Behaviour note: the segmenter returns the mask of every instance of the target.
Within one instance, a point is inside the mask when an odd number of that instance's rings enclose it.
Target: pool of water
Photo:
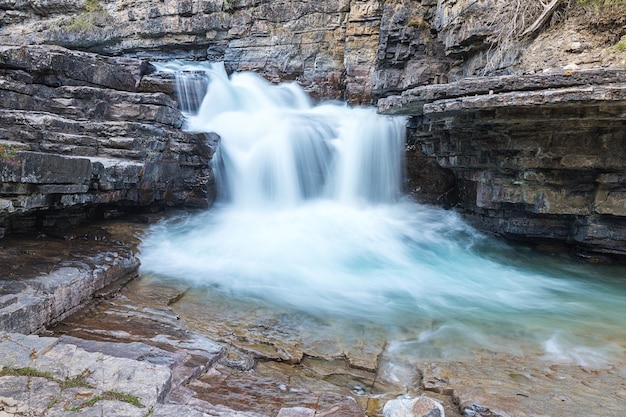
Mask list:
[[[423,358],[458,360],[486,351],[525,355],[548,361],[574,363],[591,367],[624,360],[626,344],[626,268],[591,265],[563,256],[540,254],[484,236],[466,224],[456,213],[415,203],[401,194],[405,120],[378,116],[373,109],[352,108],[336,103],[312,104],[296,84],[273,86],[253,74],[236,74],[228,77],[221,66],[175,63],[161,69],[176,71],[182,84],[186,73],[192,73],[194,85],[202,85],[203,99],[198,107],[186,106],[187,130],[219,133],[221,141],[213,162],[221,201],[207,212],[179,216],[152,227],[141,246],[142,272],[188,283],[192,288],[187,296],[192,321],[220,319],[235,322],[250,316],[274,324],[265,326],[268,337],[279,337],[272,327],[290,328],[282,336],[300,335],[300,344],[331,339],[348,350],[382,345],[400,359]],[[206,80],[198,84],[198,74]]]

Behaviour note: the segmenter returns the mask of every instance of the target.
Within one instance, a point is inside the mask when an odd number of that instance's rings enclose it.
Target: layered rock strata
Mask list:
[[[342,99],[347,90],[353,103],[371,103],[370,77],[373,70],[382,5],[378,0],[282,1],[244,0],[165,0],[158,2],[87,0],[83,2],[59,1],[40,3],[0,2],[0,38],[3,44],[53,44],[108,55],[123,55],[158,60],[175,58],[224,61],[229,71],[256,70],[271,81],[297,81],[316,97]]]
[[[455,205],[480,228],[514,239],[551,243],[561,242],[574,247],[582,254],[626,255],[626,173],[624,164],[626,144],[626,70],[565,71],[516,77],[473,78],[450,84],[419,87],[379,101],[382,113],[411,115],[409,139],[409,168],[415,171],[408,176],[419,180],[421,165],[429,167],[430,181],[424,182],[421,189],[414,183],[410,184],[417,196],[425,201]]]
[[[0,167],[0,234],[13,229],[25,230],[68,226],[91,217],[105,217],[125,210],[168,205],[207,206],[211,200],[209,160],[216,137],[208,135],[181,132],[183,117],[174,101],[164,93],[140,93],[140,79],[149,69],[147,62],[126,58],[112,58],[50,46],[1,46],[0,52]]]
[[[372,104],[372,99],[421,85],[455,81],[467,76],[538,72],[548,68],[560,68],[567,65],[594,66],[611,64],[626,65],[624,55],[613,48],[626,33],[623,16],[626,6],[619,3],[604,6],[601,13],[575,2],[564,2],[557,7],[554,20],[535,36],[520,36],[543,11],[542,1],[520,3],[511,1],[363,0],[199,0],[144,2],[133,0],[87,0],[75,2],[60,0],[25,2],[7,0],[0,2],[0,43],[14,45],[51,44],[108,55],[132,56],[154,60],[179,59],[224,61],[229,71],[254,70],[272,81],[297,81],[317,98],[343,99],[355,104]]]

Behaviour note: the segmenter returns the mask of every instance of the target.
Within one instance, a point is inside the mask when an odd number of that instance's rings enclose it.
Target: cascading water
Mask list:
[[[188,71],[207,92],[199,106],[187,106],[187,130],[219,133],[221,140],[214,162],[221,199],[209,212],[180,217],[155,226],[141,247],[142,271],[188,281],[223,297],[287,309],[293,314],[308,314],[318,317],[338,317],[349,324],[340,332],[349,332],[350,323],[374,323],[386,332],[390,347],[400,355],[456,358],[478,349],[531,352],[555,359],[592,364],[623,357],[626,338],[623,322],[626,312],[626,289],[620,280],[625,270],[586,265],[564,258],[537,255],[526,249],[510,247],[479,234],[453,213],[417,204],[401,196],[404,119],[377,116],[374,110],[329,103],[314,106],[297,84],[272,85],[249,72],[228,77],[221,65],[170,64],[161,70]]]

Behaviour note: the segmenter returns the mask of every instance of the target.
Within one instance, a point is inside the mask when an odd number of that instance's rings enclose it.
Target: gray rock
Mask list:
[[[621,202],[626,194],[626,183],[622,175],[624,154],[622,150],[626,140],[623,125],[626,121],[626,70],[581,70],[534,74],[525,76],[467,79],[456,83],[419,87],[379,101],[380,111],[391,114],[410,114],[407,160],[409,179],[413,194],[422,201],[458,207],[476,227],[513,239],[570,246],[577,253],[594,261],[626,256],[626,210]]]
[[[172,416],[181,417],[206,417],[210,415],[193,409],[187,406],[182,405],[166,404],[160,404],[155,407],[153,413],[150,415],[153,417],[174,417]]]
[[[581,88],[567,91],[589,91],[587,86],[594,85],[626,83],[626,70],[607,69],[599,70],[566,71],[564,70],[538,74],[492,77],[478,77],[466,78],[457,82],[430,85],[404,90],[401,95],[392,95],[378,100],[379,111],[384,114],[422,115],[426,104],[438,102],[442,100],[462,99],[469,100],[476,98],[483,100],[492,100],[493,105],[497,100],[508,106],[512,106],[516,104],[512,99],[508,99],[498,94],[508,92],[517,94],[519,98],[526,97],[530,98],[539,95],[549,95],[554,93],[548,89],[554,88],[577,87]],[[581,96],[571,96],[562,98],[576,101],[586,99]],[[540,105],[540,101],[533,104]],[[558,91],[554,96],[559,96]]]
[[[32,333],[37,331],[50,324],[57,322],[81,307],[94,296],[94,292],[115,281],[136,271],[139,265],[138,260],[132,253],[128,252],[109,259],[105,268],[100,262],[91,270],[72,267],[63,267],[56,269],[42,277],[23,281],[26,286],[17,296],[17,300],[0,309],[0,327],[1,331]]]
[[[77,52],[54,46],[0,47],[0,67],[10,68],[0,78],[0,140],[0,158],[3,162],[0,171],[0,224],[5,234],[15,228],[58,227],[75,224],[98,212],[98,207],[115,204],[120,208],[179,205],[207,207],[213,200],[212,175],[209,163],[217,139],[215,135],[193,134],[180,131],[183,117],[172,98],[162,93],[137,93],[134,85],[138,83],[145,66],[141,60],[109,58],[83,52]]]
[[[383,417],[445,417],[443,406],[438,402],[426,396],[422,396],[417,398],[402,398],[388,401],[383,408]]]
[[[315,410],[309,408],[301,407],[293,407],[291,408],[281,408],[277,416],[278,417],[314,417],[315,413]]]
[[[139,60],[116,57],[105,57],[78,51],[70,51],[62,47],[33,45],[25,46],[11,46],[5,45],[0,47],[0,68],[19,69],[32,74],[37,83],[53,86],[66,85],[90,85],[110,88],[126,91],[137,91],[141,76],[148,71],[148,65]]]
[[[92,406],[82,408],[77,411],[59,411],[48,414],[51,417],[100,417],[104,416],[111,417],[144,417],[148,411],[146,407],[137,407],[122,401],[100,400]]]
[[[44,415],[50,406],[60,397],[61,389],[58,383],[45,378],[38,377],[16,376],[5,376],[0,378],[0,416],[8,415],[17,416]]]
[[[2,366],[7,366],[17,368],[27,367],[36,359],[44,355],[58,343],[58,339],[50,337],[41,337],[33,335],[27,335],[16,333],[3,333],[0,338],[0,357],[2,357]]]

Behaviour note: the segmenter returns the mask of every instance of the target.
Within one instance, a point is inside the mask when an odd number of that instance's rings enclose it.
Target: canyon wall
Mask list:
[[[141,77],[149,69],[146,63],[135,59],[106,57],[53,46],[0,46],[0,208],[0,237],[8,230],[35,230],[71,226],[89,218],[107,218],[133,209],[169,206],[207,206],[212,199],[211,174],[208,162],[212,154],[215,138],[211,135],[190,134],[180,130],[183,118],[174,101],[167,94],[142,92]]]
[[[379,101],[381,112],[410,115],[407,157],[411,190],[416,197],[426,202],[456,207],[477,227],[511,239],[538,243],[554,251],[554,245],[565,244],[574,248],[578,254],[593,260],[605,260],[626,255],[626,69],[565,71],[519,76],[469,78],[454,83],[419,87]]]
[[[623,86],[623,79],[585,78],[585,83],[604,85],[610,100],[582,94],[560,102],[543,102],[548,90],[569,87],[562,74],[595,69],[601,71],[626,67],[626,3],[594,8],[575,2],[558,2],[535,31],[532,24],[545,8],[539,1],[453,0],[158,0],[148,1],[126,0],[0,0],[0,43],[2,47],[0,86],[3,125],[0,134],[1,191],[0,198],[0,229],[53,226],[124,208],[210,204],[212,196],[209,162],[216,139],[180,132],[182,117],[176,106],[171,80],[152,73],[149,61],[177,59],[224,61],[228,71],[254,70],[272,82],[297,81],[316,99],[341,99],[353,104],[374,104],[381,98],[396,96],[393,109],[381,100],[381,110],[410,115],[410,136],[407,148],[408,188],[420,200],[460,209],[480,227],[512,238],[566,242],[612,254],[625,254],[622,205],[623,166],[614,158],[625,145],[621,92],[607,85]],[[510,86],[500,91],[511,95],[524,86],[505,76],[540,77],[544,85],[526,89],[526,102],[504,100],[496,105],[491,90],[476,92],[477,77]],[[430,96],[418,89],[449,84],[448,94]],[[465,96],[486,95],[483,107],[466,108]],[[460,109],[437,101],[462,100]],[[71,209],[78,213],[63,217]]]
[[[616,63],[624,66],[624,57],[609,50],[624,34],[625,19],[619,9],[607,15],[564,4],[555,13],[556,23],[532,37],[517,39],[522,27],[530,25],[526,20],[536,17],[541,7],[540,1],[529,1],[522,11],[516,1],[474,0],[159,0],[148,1],[126,0],[50,0],[42,1],[0,0],[0,44],[9,45],[51,44],[104,55],[133,57],[148,60],[182,59],[224,61],[228,71],[253,70],[273,82],[296,80],[315,97],[346,100],[353,104],[373,104],[377,98],[421,85],[455,81],[467,76],[535,72],[567,65],[594,66]]]

